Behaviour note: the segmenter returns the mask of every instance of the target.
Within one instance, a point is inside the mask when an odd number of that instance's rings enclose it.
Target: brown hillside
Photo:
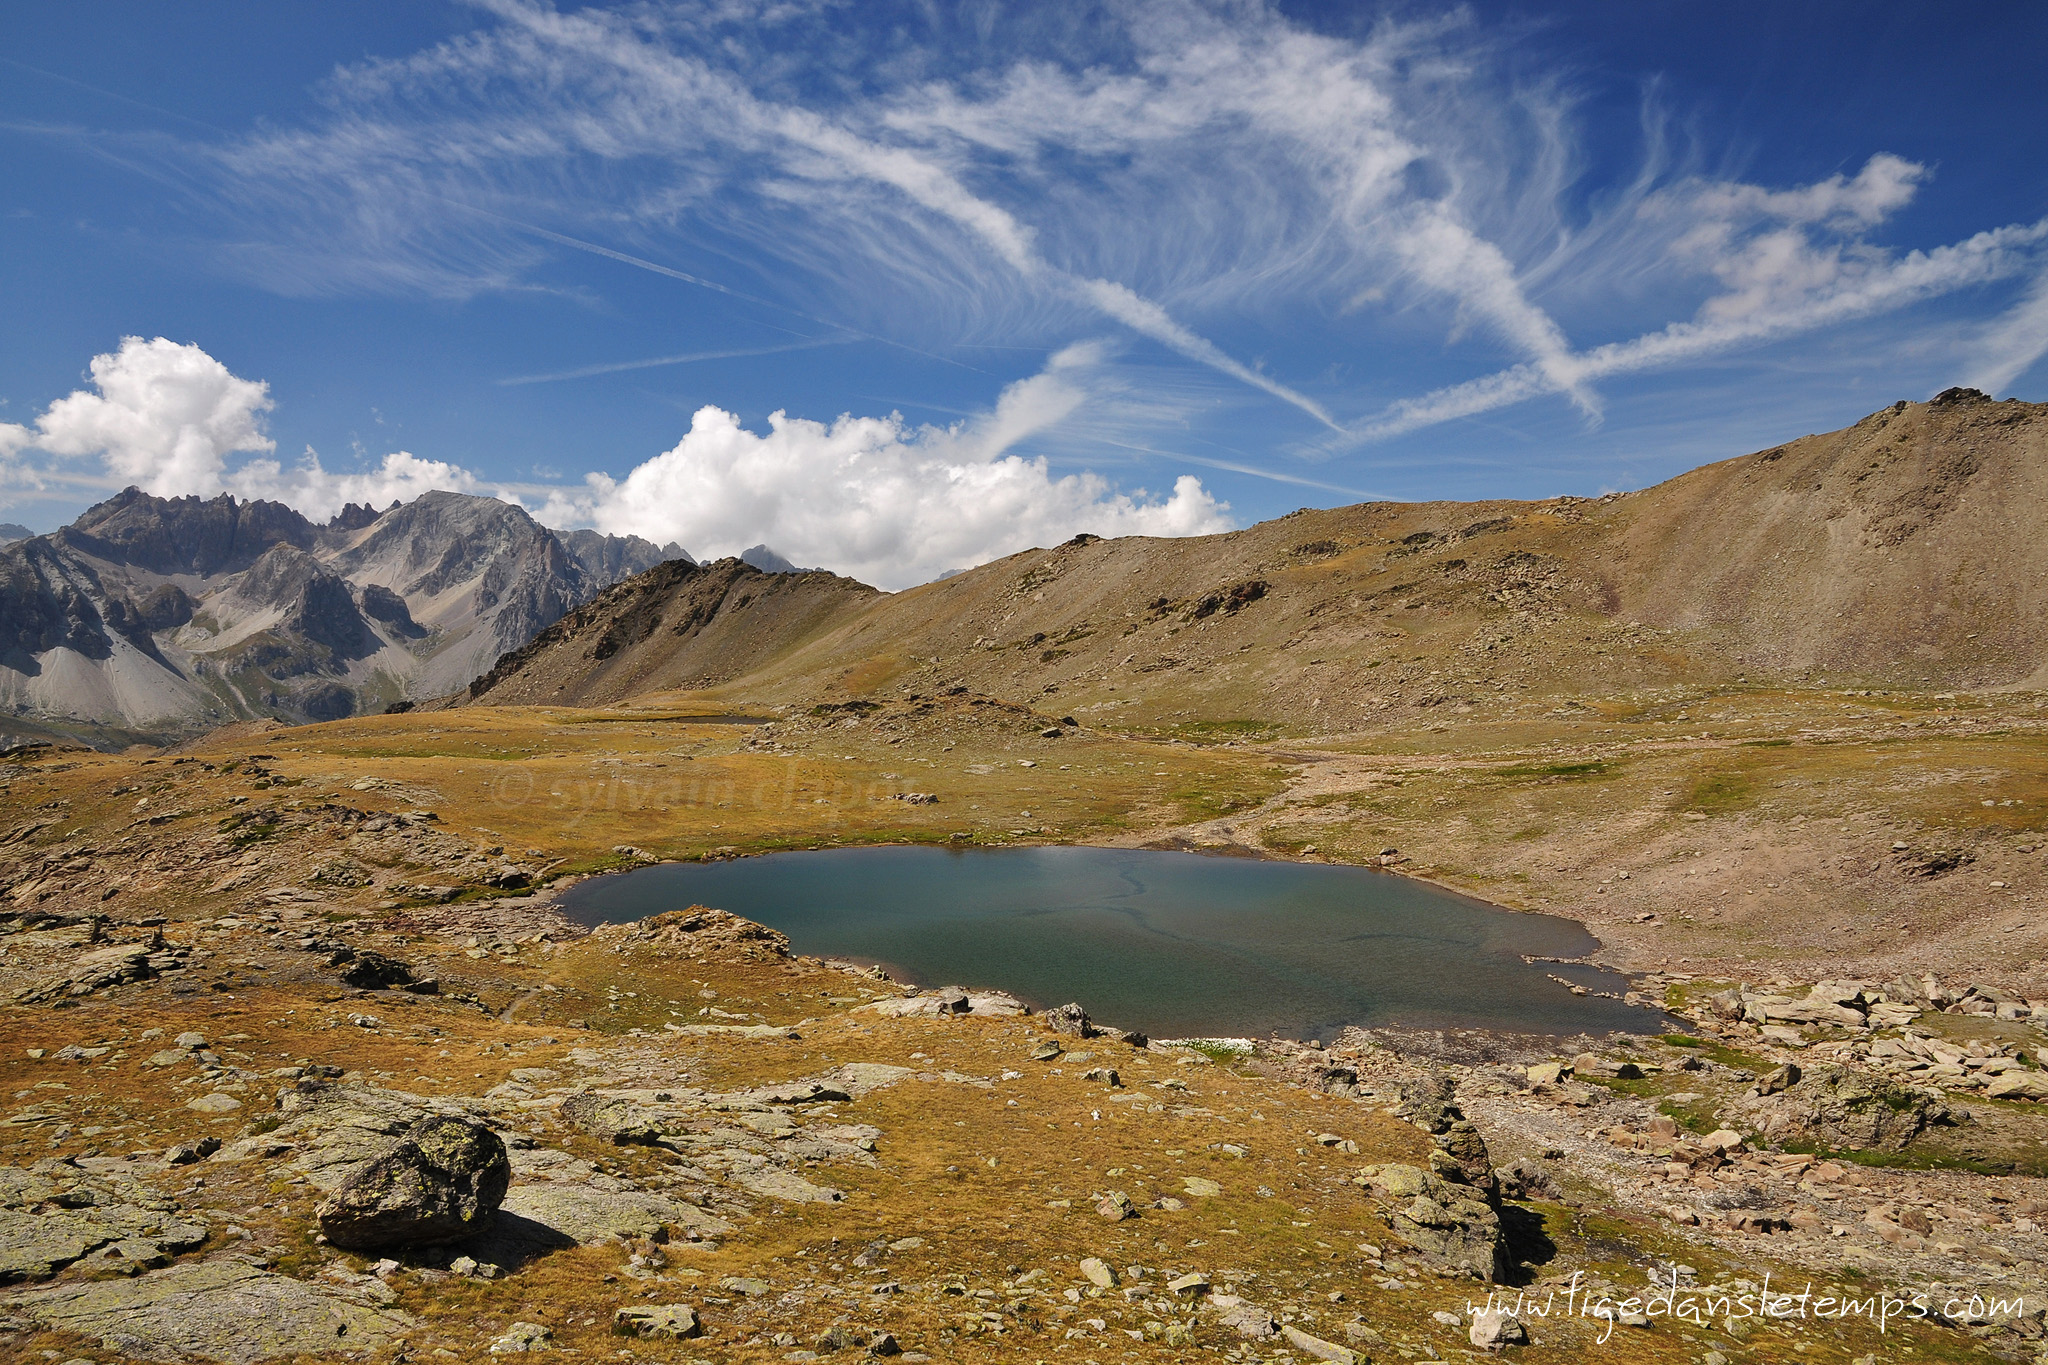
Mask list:
[[[1951,390],[1928,404],[1896,404],[1848,428],[1696,470],[1628,499],[1616,516],[1609,563],[1624,614],[1663,626],[1718,628],[1744,663],[1770,671],[1828,671],[1906,686],[1927,682],[1975,688],[2042,682],[2048,654],[2048,558],[2038,533],[2048,514],[2048,405],[1989,401],[1973,390]]]
[[[880,595],[829,575],[769,577],[727,563],[690,573],[669,565],[623,584],[551,628],[471,691],[483,703],[612,701],[637,693],[730,684],[754,701],[796,703],[961,684],[1112,724],[1184,729],[1228,725],[1250,734],[1358,729],[1417,707],[1508,714],[1546,712],[1580,695],[1826,671],[1842,686],[1996,688],[2048,677],[2044,616],[2048,555],[2033,532],[2048,507],[2048,407],[1953,391],[1932,402],[1888,408],[1845,430],[1702,468],[1639,493],[1526,502],[1376,504],[1299,512],[1228,535],[1173,540],[1080,538],[1051,550],[1030,550],[900,594]]]
[[[861,608],[878,594],[875,589],[828,573],[770,574],[732,558],[702,566],[674,559],[615,585],[502,658],[458,700],[492,704],[609,702],[650,691],[714,686],[745,674],[827,624]]]

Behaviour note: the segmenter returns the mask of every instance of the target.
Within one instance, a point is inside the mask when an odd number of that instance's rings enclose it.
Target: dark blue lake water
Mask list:
[[[708,864],[665,864],[582,882],[563,896],[563,908],[586,923],[631,920],[697,903],[719,907],[787,933],[796,952],[882,964],[900,981],[1007,989],[1038,1007],[1078,1001],[1101,1021],[1161,1036],[1332,1036],[1343,1025],[1481,1028],[1552,1035],[1661,1030],[1662,1015],[1598,996],[1575,996],[1523,957],[1577,957],[1597,946],[1583,926],[1560,918],[1506,911],[1401,877],[1368,869],[1163,852],[1076,847],[968,850],[927,847],[882,847],[787,853]],[[1571,968],[1573,978],[1596,989],[1619,989],[1621,977]]]

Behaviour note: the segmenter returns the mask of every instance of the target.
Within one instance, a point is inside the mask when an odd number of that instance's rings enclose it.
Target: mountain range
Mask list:
[[[0,703],[21,735],[57,734],[101,744],[174,737],[242,719],[324,720],[386,708],[456,690],[607,584],[685,555],[681,547],[586,531],[552,532],[512,503],[439,491],[383,510],[352,504],[323,526],[274,501],[154,497],[130,487],[52,534],[22,536],[0,548]]]
[[[1894,403],[1847,428],[1711,464],[1638,492],[1529,501],[1376,503],[1298,512],[1223,536],[1102,540],[1087,533],[895,594],[791,563],[766,547],[700,566],[675,544],[543,527],[513,503],[440,491],[382,511],[353,505],[322,526],[279,503],[120,493],[56,532],[0,544],[0,701],[21,737],[56,734],[100,745],[160,740],[243,719],[322,720],[416,704],[608,704],[653,692],[738,687],[749,702],[800,706],[959,686],[1113,724],[1164,731],[1236,725],[1249,734],[1342,730],[1431,707],[1513,714],[1621,689],[1740,678],[1920,689],[2048,686],[2048,553],[2034,533],[2048,507],[2048,407],[1953,388],[1927,403]]]
[[[2048,407],[1954,388],[1925,403],[1897,402],[1847,428],[1711,464],[1638,492],[1529,501],[1379,503],[1298,512],[1233,533],[1174,539],[1076,537],[892,595],[817,572],[769,583],[741,567],[672,565],[611,587],[471,686],[464,704],[611,703],[647,692],[725,686],[748,703],[808,706],[961,687],[1127,728],[1285,734],[1350,730],[1440,707],[1463,714],[1536,715],[1596,694],[1740,681],[1911,689],[2048,687],[2048,548],[2036,530],[2048,516]]]

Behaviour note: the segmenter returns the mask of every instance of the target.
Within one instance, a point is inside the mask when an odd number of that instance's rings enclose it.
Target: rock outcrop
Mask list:
[[[1800,1069],[1783,1069],[1790,1082],[1750,1102],[1747,1110],[1759,1131],[1773,1139],[1803,1141],[1839,1149],[1901,1151],[1947,1115],[1947,1107],[1925,1094],[1875,1074],[1839,1064]]]
[[[1388,1227],[1404,1242],[1441,1271],[1488,1282],[1502,1282],[1510,1270],[1498,1211],[1478,1190],[1410,1164],[1393,1163],[1366,1168],[1358,1181],[1386,1203]]]
[[[407,1130],[396,1147],[351,1176],[318,1210],[319,1228],[331,1243],[348,1250],[377,1251],[457,1240],[481,1232],[503,1201],[512,1177],[504,1142],[484,1125],[448,1117],[429,1117]]]

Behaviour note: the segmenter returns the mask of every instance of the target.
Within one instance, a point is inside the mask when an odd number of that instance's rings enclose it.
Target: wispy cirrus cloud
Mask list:
[[[1360,27],[1302,22],[1259,0],[1138,0],[1102,9],[998,5],[967,11],[730,1],[565,9],[531,0],[479,0],[475,30],[409,55],[343,66],[322,86],[314,115],[235,136],[163,139],[150,150],[170,178],[229,210],[221,264],[285,293],[477,294],[545,289],[557,247],[598,256],[740,304],[937,358],[988,341],[1052,351],[1115,326],[1273,414],[1270,449],[1320,457],[1544,398],[1564,398],[1587,426],[1602,420],[1605,383],[1809,334],[2048,271],[2042,223],[1997,225],[1950,243],[1895,242],[1900,213],[1938,185],[1931,166],[1872,147],[1791,183],[1748,178],[1674,139],[1652,89],[1636,164],[1593,166],[1571,78],[1522,63],[1513,31],[1486,29],[1464,11]],[[2048,351],[2041,286],[1975,332],[1985,383],[2009,384]],[[722,353],[707,345],[637,362],[590,358],[517,379],[562,381]],[[1086,407],[1033,437],[1043,443],[1083,423]],[[1134,446],[1186,444],[1167,426]]]
[[[1071,67],[1028,57],[963,78],[879,80],[867,94],[749,48],[722,9],[560,10],[522,0],[490,0],[488,28],[407,58],[346,68],[328,84],[326,120],[198,148],[228,199],[278,230],[275,243],[237,243],[238,266],[281,290],[434,289],[453,295],[504,289],[535,269],[534,243],[517,230],[601,232],[636,249],[598,248],[620,260],[741,297],[809,294],[846,304],[856,327],[903,323],[1046,341],[1105,318],[1336,429],[1329,402],[1208,336],[1199,321],[1292,296],[1331,312],[1381,278],[1450,304],[1459,320],[1542,367],[1589,413],[1598,399],[1563,367],[1571,351],[1561,326],[1522,289],[1513,260],[1472,222],[1458,198],[1416,184],[1433,151],[1417,136],[1394,69],[1442,31],[1389,29],[1364,41],[1313,35],[1267,11],[1167,2],[1140,7],[1114,28],[1111,60]],[[761,279],[740,287],[646,257],[664,245],[692,250],[727,239],[746,241]]]
[[[2048,219],[1983,231],[1953,245],[1895,253],[1873,244],[1865,233],[1910,201],[1927,168],[1881,153],[1855,175],[1779,191],[1727,182],[1688,183],[1642,198],[1632,209],[1646,223],[1675,225],[1664,246],[1677,268],[1711,277],[1723,287],[1702,302],[1695,317],[1571,355],[1561,363],[1566,373],[1588,381],[1654,370],[1910,306],[1927,299],[2038,270],[2048,234]],[[1391,404],[1379,415],[1353,426],[1345,441],[1323,443],[1324,450],[1391,437],[1566,391],[1564,381],[1545,367],[1523,364]],[[2048,352],[2048,313],[2039,284],[2026,301],[1983,334],[1983,383],[1996,390]]]
[[[715,360],[766,356],[835,345],[844,345],[858,337],[807,339],[774,346],[700,351],[625,361],[599,363],[552,373],[507,377],[497,381],[502,386],[515,386],[571,380],[645,369]]]

